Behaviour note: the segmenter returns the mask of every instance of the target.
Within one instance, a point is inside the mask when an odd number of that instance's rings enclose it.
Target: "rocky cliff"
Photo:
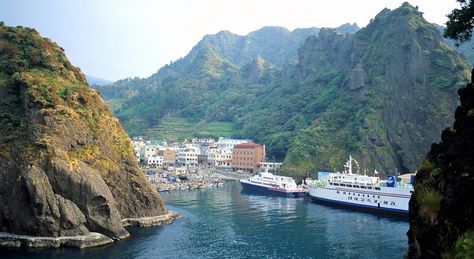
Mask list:
[[[458,91],[461,103],[456,110],[454,124],[443,131],[440,143],[432,145],[430,151],[423,162],[415,180],[415,191],[410,201],[410,229],[408,233],[409,239],[409,258],[474,258],[474,203],[472,199],[474,195],[474,78],[471,78],[471,83]]]
[[[122,227],[122,219],[162,215],[166,213],[162,200],[140,171],[127,135],[95,90],[89,88],[83,74],[68,61],[62,49],[50,40],[41,37],[35,30],[21,27],[8,27],[0,23],[0,133],[0,231],[23,235],[52,237],[86,235],[90,232],[98,232],[115,239],[124,239],[130,234]]]
[[[290,143],[290,147],[286,155],[284,166],[286,171],[301,172],[338,168],[351,152],[364,167],[385,171],[400,172],[415,171],[432,143],[439,140],[441,130],[452,123],[452,111],[457,105],[456,91],[468,79],[469,65],[465,59],[447,46],[435,26],[426,21],[416,7],[405,3],[395,10],[384,9],[366,26],[353,35],[342,35],[329,30],[322,30],[317,37],[309,37],[299,52],[299,91],[303,91],[300,97],[312,95],[314,99],[306,101],[307,105],[312,103],[316,108],[311,126],[298,132]],[[311,106],[302,107],[311,115]]]

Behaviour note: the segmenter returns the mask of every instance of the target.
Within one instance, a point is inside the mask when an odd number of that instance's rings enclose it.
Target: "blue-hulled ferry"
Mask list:
[[[243,188],[243,191],[257,192],[258,193],[276,196],[291,197],[293,198],[304,197],[305,193],[304,189],[296,184],[293,178],[284,176],[273,175],[272,173],[264,172],[259,173],[252,177],[239,180]]]

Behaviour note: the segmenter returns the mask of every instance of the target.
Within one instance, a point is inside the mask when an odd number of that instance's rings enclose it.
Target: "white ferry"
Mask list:
[[[399,178],[404,180],[397,181],[395,176],[388,176],[388,180],[381,180],[376,175],[378,171],[374,171],[374,176],[362,175],[359,172],[359,167],[357,162],[351,156],[344,166],[345,170],[342,172],[330,173],[315,180],[307,180],[307,183],[310,197],[314,200],[335,204],[367,209],[382,212],[401,214],[408,214],[409,201],[413,190],[413,184],[414,175],[405,175]],[[357,169],[355,174],[352,170],[354,165]],[[408,176],[410,180],[405,179]]]
[[[305,194],[304,189],[296,184],[293,178],[289,177],[274,175],[271,173],[265,172],[260,173],[252,177],[239,180],[243,188],[243,191],[248,191],[255,192],[272,195],[287,197],[303,197]]]

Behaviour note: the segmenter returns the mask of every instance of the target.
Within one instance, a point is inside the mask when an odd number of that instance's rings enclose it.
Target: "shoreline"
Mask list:
[[[171,181],[167,180],[166,177],[163,177],[158,173],[152,177],[148,178],[151,183],[156,189],[159,192],[164,192],[182,190],[192,190],[208,188],[217,187],[222,184],[226,181],[239,181],[240,179],[249,177],[249,174],[245,173],[239,173],[224,171],[213,168],[211,169],[202,169],[197,172],[186,175],[187,180]],[[175,178],[179,176],[174,175]]]
[[[116,242],[113,239],[103,234],[96,232],[91,232],[87,235],[53,237],[34,236],[14,234],[6,232],[0,232],[0,248],[14,249],[27,248],[56,248],[65,247],[82,249],[101,246]],[[167,214],[152,217],[130,218],[122,219],[122,224],[124,227],[131,226],[148,227],[166,225],[173,223],[174,220],[180,218],[179,214],[173,211],[168,211]]]
[[[124,227],[131,226],[148,227],[166,225],[173,223],[173,221],[180,218],[181,216],[176,212],[172,211],[168,211],[168,213],[163,215],[149,217],[135,218],[130,218],[122,219],[122,224]]]

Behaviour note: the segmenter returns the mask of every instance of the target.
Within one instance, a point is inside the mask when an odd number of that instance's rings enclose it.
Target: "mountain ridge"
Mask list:
[[[160,123],[160,118],[166,115],[197,120],[203,123],[216,121],[225,122],[235,129],[235,137],[245,136],[266,144],[271,159],[284,160],[283,173],[302,176],[311,171],[337,168],[349,153],[358,153],[357,158],[364,166],[386,171],[414,171],[431,143],[438,139],[440,130],[452,122],[450,112],[456,105],[456,90],[459,85],[467,81],[469,66],[462,57],[447,46],[434,26],[427,22],[417,8],[405,3],[395,10],[384,9],[365,27],[354,33],[341,33],[333,29],[320,29],[317,36],[308,36],[297,50],[297,59],[287,58],[287,63],[274,65],[266,56],[259,53],[242,65],[228,61],[233,58],[229,51],[236,44],[214,49],[210,43],[198,44],[187,56],[162,69],[151,77],[140,82],[144,84],[146,94],[139,94],[126,102],[126,108],[116,110],[117,115],[131,134],[143,134],[146,130],[140,129],[139,124],[151,129]],[[222,32],[220,36],[226,39],[233,36],[228,32]],[[258,59],[267,66],[251,66]],[[215,45],[225,45],[225,41]],[[194,63],[189,62],[192,56]]]

